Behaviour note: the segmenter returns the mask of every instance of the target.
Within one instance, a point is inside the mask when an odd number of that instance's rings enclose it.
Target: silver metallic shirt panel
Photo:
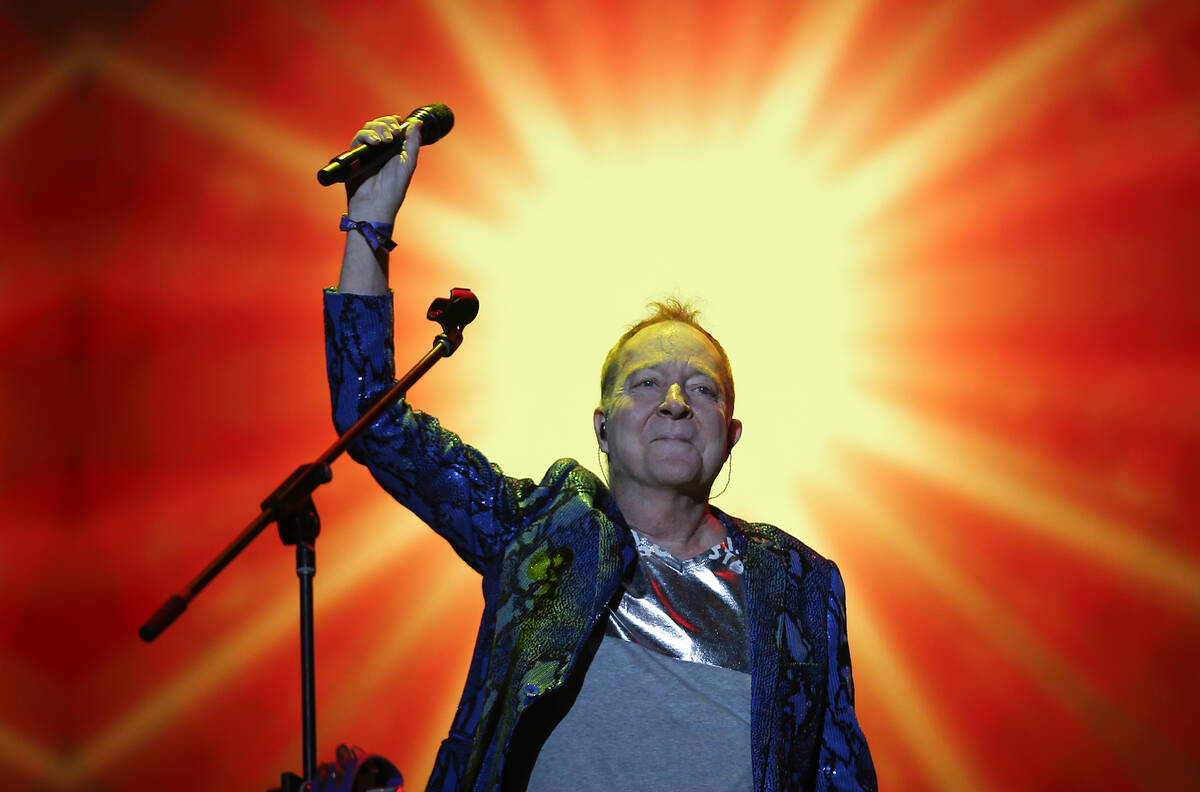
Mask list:
[[[653,649],[671,657],[749,673],[749,657],[745,626],[744,568],[728,539],[700,556],[681,561],[634,531],[639,558],[632,578],[624,582],[624,591],[616,610],[610,608],[606,634]]]

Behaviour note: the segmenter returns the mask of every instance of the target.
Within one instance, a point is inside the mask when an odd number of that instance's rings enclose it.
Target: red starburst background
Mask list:
[[[585,142],[637,127],[640,118],[678,125],[680,141],[764,126],[791,152],[824,150],[826,174],[860,211],[854,271],[883,310],[857,323],[867,371],[855,387],[911,430],[877,434],[849,425],[829,442],[841,486],[796,475],[783,497],[811,516],[814,546],[837,559],[846,576],[860,713],[885,790],[1193,789],[1200,781],[1200,685],[1200,46],[1200,7],[1191,2],[509,3],[192,2],[143,0],[75,9],[26,3],[0,11],[0,186],[3,487],[0,491],[0,762],[7,789],[265,789],[300,762],[292,556],[266,534],[154,645],[138,642],[136,627],[253,516],[256,503],[293,467],[330,442],[318,291],[337,277],[339,194],[318,188],[312,175],[366,117],[442,100],[459,115],[455,133],[423,156],[419,191],[464,216],[504,218],[481,178],[543,183],[535,121],[550,118]],[[317,499],[325,521],[317,580],[320,753],[348,740],[391,756],[420,789],[457,698],[480,603],[473,575],[346,461]],[[422,387],[422,402],[469,438],[538,401],[473,411],[457,402],[473,361],[470,350]],[[449,239],[425,238],[404,257],[414,307],[477,274]],[[431,332],[416,312],[398,309],[397,346],[420,351]],[[614,285],[640,299],[662,268],[648,262],[644,282]],[[736,362],[744,369],[778,365],[779,350]],[[528,89],[537,99],[524,108],[501,102]],[[773,273],[712,263],[749,279]],[[787,427],[788,416],[761,415],[757,425]]]

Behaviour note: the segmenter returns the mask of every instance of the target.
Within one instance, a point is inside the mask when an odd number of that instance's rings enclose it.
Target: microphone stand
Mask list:
[[[316,780],[315,676],[313,654],[313,578],[315,574],[315,542],[321,524],[312,497],[313,490],[332,479],[330,464],[393,405],[440,359],[452,355],[463,342],[462,331],[478,314],[478,300],[469,289],[451,289],[450,297],[434,299],[426,317],[440,324],[443,331],[435,337],[432,348],[343,434],[313,462],[299,467],[261,503],[261,512],[229,545],[177,594],[171,596],[138,630],[139,637],[146,642],[153,641],[184,612],[190,602],[243,550],[272,522],[277,523],[281,542],[296,547],[296,573],[299,579],[300,609],[302,733],[304,778],[286,772],[282,774],[282,792],[299,792],[303,789],[313,790]]]

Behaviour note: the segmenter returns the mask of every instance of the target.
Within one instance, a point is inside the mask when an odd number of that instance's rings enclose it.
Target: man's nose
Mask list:
[[[690,416],[692,412],[690,406],[686,400],[680,383],[673,383],[668,390],[666,395],[659,408],[660,413],[667,415],[673,418],[684,418]]]

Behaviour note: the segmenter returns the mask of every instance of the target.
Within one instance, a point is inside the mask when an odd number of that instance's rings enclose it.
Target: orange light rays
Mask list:
[[[807,123],[819,94],[827,85],[828,75],[838,58],[842,56],[860,18],[870,4],[870,0],[844,0],[836,3],[809,3],[798,17],[785,46],[785,59],[775,67],[773,83],[765,93],[761,104],[752,115],[751,136],[781,151],[788,151],[796,136]]]
[[[640,143],[646,136],[663,135],[683,142],[696,134],[696,126],[707,118],[719,118],[720,110],[714,115],[711,106],[701,98],[700,63],[698,52],[699,28],[704,22],[689,0],[672,0],[671,2],[631,3],[627,13],[631,14],[629,48],[622,58],[628,61],[636,78],[629,84],[610,87],[628,95],[628,106],[617,111],[630,121],[616,138],[626,145]]]
[[[1047,26],[1046,30],[968,84],[962,91],[877,155],[845,174],[842,189],[852,196],[864,216],[871,216],[913,188],[977,151],[1035,111],[1049,98],[1045,92],[1022,94],[1038,80],[1050,74],[1052,69],[1128,12],[1125,3],[1109,0],[1080,4]]]
[[[917,677],[901,659],[902,653],[886,636],[866,597],[848,591],[847,598],[853,602],[848,620],[855,675],[861,688],[862,680],[870,680],[873,700],[881,703],[889,720],[927,776],[925,780],[935,789],[947,792],[988,792],[995,787],[986,782],[984,773],[971,765],[967,753],[955,738],[953,730],[940,720],[928,703],[936,697],[922,689]]]
[[[965,0],[947,0],[923,17],[916,29],[904,37],[902,42],[887,59],[887,68],[879,71],[870,83],[846,98],[848,108],[819,130],[819,138],[807,146],[806,151],[826,168],[845,157],[845,150],[852,146],[871,122],[873,115],[904,82],[909,79],[913,70],[925,59],[929,57],[932,46],[946,34],[951,25],[960,15],[966,4]]]
[[[226,97],[222,97],[196,82],[153,67],[118,51],[106,51],[98,59],[99,72],[107,79],[132,95],[166,113],[180,118],[198,129],[230,141],[287,172],[313,174],[329,156],[329,147],[298,139],[297,134],[286,124],[261,117]]]
[[[1041,489],[1072,493],[1098,510],[1113,515],[1148,506],[1146,496],[1134,487],[1114,486],[1112,479],[1079,465],[1060,460],[980,425],[975,429],[967,428],[963,422],[946,421],[940,424],[942,430],[953,434],[956,444],[970,448],[972,457],[986,460],[988,465],[1008,471],[1012,477],[1039,484]],[[879,388],[891,393],[917,390],[959,403],[980,403],[997,396],[994,381],[968,372],[909,359],[901,363],[875,366],[876,372],[887,371],[886,375],[876,380],[882,384]],[[1048,375],[1039,374],[1014,387],[1030,398],[1055,403],[1054,399],[1061,400],[1064,389],[1073,387],[1070,383],[1043,381]],[[1153,375],[1157,365],[1149,363],[1143,368],[1136,364],[1124,369],[1133,377]]]
[[[15,89],[0,98],[0,139],[4,139],[18,127],[44,107],[66,87],[79,71],[94,59],[94,47],[89,44],[80,44],[66,51],[34,76],[18,84]]]
[[[19,772],[31,778],[54,779],[58,768],[58,758],[44,746],[34,741],[24,734],[0,722],[0,761]]]
[[[335,55],[347,72],[355,75],[354,91],[358,92],[361,86],[368,87],[375,97],[390,104],[395,98],[410,94],[411,90],[399,75],[408,73],[403,69],[381,68],[375,59],[365,54],[361,45],[339,28],[335,20],[311,3],[294,0],[274,0],[274,4],[312,34],[315,39],[321,41],[322,47]],[[396,112],[404,112],[409,108],[396,108]]]
[[[1078,195],[1064,192],[1062,185],[1085,185],[1090,194],[1111,194],[1134,189],[1176,166],[1190,167],[1196,160],[1200,128],[1192,111],[1175,109],[1163,114],[1110,125],[1101,141],[1091,141],[1088,148],[1056,153],[1052,160],[1038,163],[1036,168],[1004,169],[994,173],[980,173],[971,190],[957,193],[954,201],[924,202],[906,209],[902,216],[872,225],[870,245],[885,262],[884,251],[912,250],[917,246],[964,228],[981,216],[1033,215],[1070,202]],[[906,329],[934,317],[922,309],[902,318]],[[907,277],[901,271],[891,271],[888,276],[893,279]],[[1193,135],[1181,134],[1181,129],[1193,128]]]
[[[571,100],[576,103],[574,113],[579,128],[603,129],[606,119],[612,124],[618,119],[621,108],[609,88],[612,83],[611,66],[602,50],[603,38],[599,35],[578,36],[581,14],[589,13],[566,3],[548,3],[543,10],[552,29],[555,46],[553,53],[557,69],[565,74],[564,82],[572,93]],[[589,18],[588,23],[595,22]]]
[[[500,118],[510,124],[514,132],[513,140],[526,148],[522,153],[527,161],[535,165],[574,160],[580,155],[575,136],[556,107],[552,92],[542,77],[542,72],[527,55],[533,49],[515,25],[515,15],[465,0],[424,0],[430,13],[439,20],[448,39],[455,46],[459,59],[472,68],[476,82],[491,98]],[[538,136],[521,135],[519,127],[539,129]],[[542,177],[550,177],[554,171],[543,169],[538,173]]]
[[[372,710],[367,703],[399,669],[411,667],[415,655],[426,651],[424,640],[432,632],[478,618],[480,599],[478,592],[479,575],[464,564],[439,565],[436,574],[436,584],[421,586],[420,596],[409,595],[376,602],[383,607],[371,614],[371,622],[396,626],[378,634],[368,653],[355,667],[353,675],[337,685],[336,695],[320,706],[319,715],[322,732],[329,734],[348,734],[353,732],[355,719]],[[286,766],[301,754],[301,744],[298,740],[269,766]],[[442,539],[432,536],[423,525],[408,525],[402,531],[424,534],[420,539],[440,543]],[[392,718],[395,711],[404,712],[404,703],[399,700],[386,717]],[[459,692],[455,683],[448,686],[456,698],[447,711],[452,712]],[[430,732],[442,737],[437,728],[428,728]],[[407,775],[417,769],[405,767],[404,771]],[[471,614],[467,619],[460,618],[463,613]]]
[[[316,170],[334,153],[329,146],[299,139],[292,126],[276,124],[229,99],[165,71],[154,68],[122,54],[112,52],[101,59],[102,74],[113,83],[145,102],[215,137],[227,141],[300,178],[315,180]],[[435,217],[462,217],[461,212],[426,192],[405,207],[405,221],[416,225],[426,222],[426,212]],[[492,193],[498,195],[511,188],[494,172],[481,167],[478,179],[481,190],[489,185]],[[326,208],[319,200],[306,200],[301,203],[323,221],[327,220]],[[470,153],[458,152],[460,170],[470,165]],[[414,239],[419,242],[435,242],[437,238],[422,234]]]
[[[335,728],[345,722],[395,669],[403,667],[412,654],[424,650],[420,637],[451,622],[456,622],[464,604],[477,611],[480,604],[478,589],[479,575],[464,564],[455,564],[438,569],[436,585],[429,586],[419,598],[406,598],[394,601],[391,611],[382,615],[376,621],[398,625],[372,646],[372,652],[356,670],[354,678],[339,686],[337,700],[322,713],[323,720]],[[424,526],[415,525],[410,530],[423,531]]]
[[[1120,758],[1132,777],[1145,777],[1158,772],[1166,779],[1178,777],[1188,761],[1172,746],[1170,736],[1158,732],[1074,671],[1071,661],[1046,645],[1038,636],[956,566],[944,560],[930,544],[911,540],[896,524],[903,521],[936,519],[931,515],[885,514],[879,504],[863,498],[854,490],[845,487],[827,492],[848,513],[854,515],[855,526],[866,530],[872,540],[886,546],[889,556],[903,563],[937,590],[940,602],[949,603],[974,626],[974,634],[986,637],[1000,654],[1007,656],[1037,682],[1050,698],[1063,701],[1076,716],[1080,724],[1105,743],[1110,753]],[[898,664],[896,652],[881,655]],[[1145,762],[1147,754],[1157,757],[1155,762]]]
[[[722,22],[724,49],[713,54],[714,58],[719,58],[719,66],[706,74],[705,95],[707,99],[707,109],[706,116],[711,115],[710,121],[719,122],[721,118],[738,117],[745,112],[747,87],[756,84],[752,76],[752,66],[763,41],[768,39],[770,28],[767,15],[760,10],[746,5],[744,12],[732,16]]]
[[[1133,532],[1129,527],[1047,490],[1023,476],[996,463],[1002,456],[992,441],[942,423],[934,423],[879,403],[871,410],[860,411],[861,422],[847,429],[849,440],[861,448],[887,458],[955,494],[967,497],[1012,520],[1015,526],[1119,570],[1146,585],[1189,602],[1200,603],[1200,567],[1171,548]],[[959,465],[947,465],[946,460],[961,460]]]
[[[84,750],[58,768],[57,772],[66,778],[76,780],[85,778],[133,750],[165,724],[182,716],[225,680],[241,671],[266,649],[280,641],[294,639],[297,626],[295,591],[280,591],[254,614],[249,616],[224,640],[175,673],[166,684],[148,692],[125,713],[116,717],[101,733],[89,736]],[[367,580],[379,574],[395,563],[401,554],[415,552],[424,542],[441,542],[434,534],[417,531],[381,531],[374,534],[371,542],[357,542],[321,575],[320,597],[315,600],[315,614],[319,616],[335,609],[342,599],[356,590]],[[384,524],[394,515],[393,505],[383,502],[351,518],[353,522]]]

